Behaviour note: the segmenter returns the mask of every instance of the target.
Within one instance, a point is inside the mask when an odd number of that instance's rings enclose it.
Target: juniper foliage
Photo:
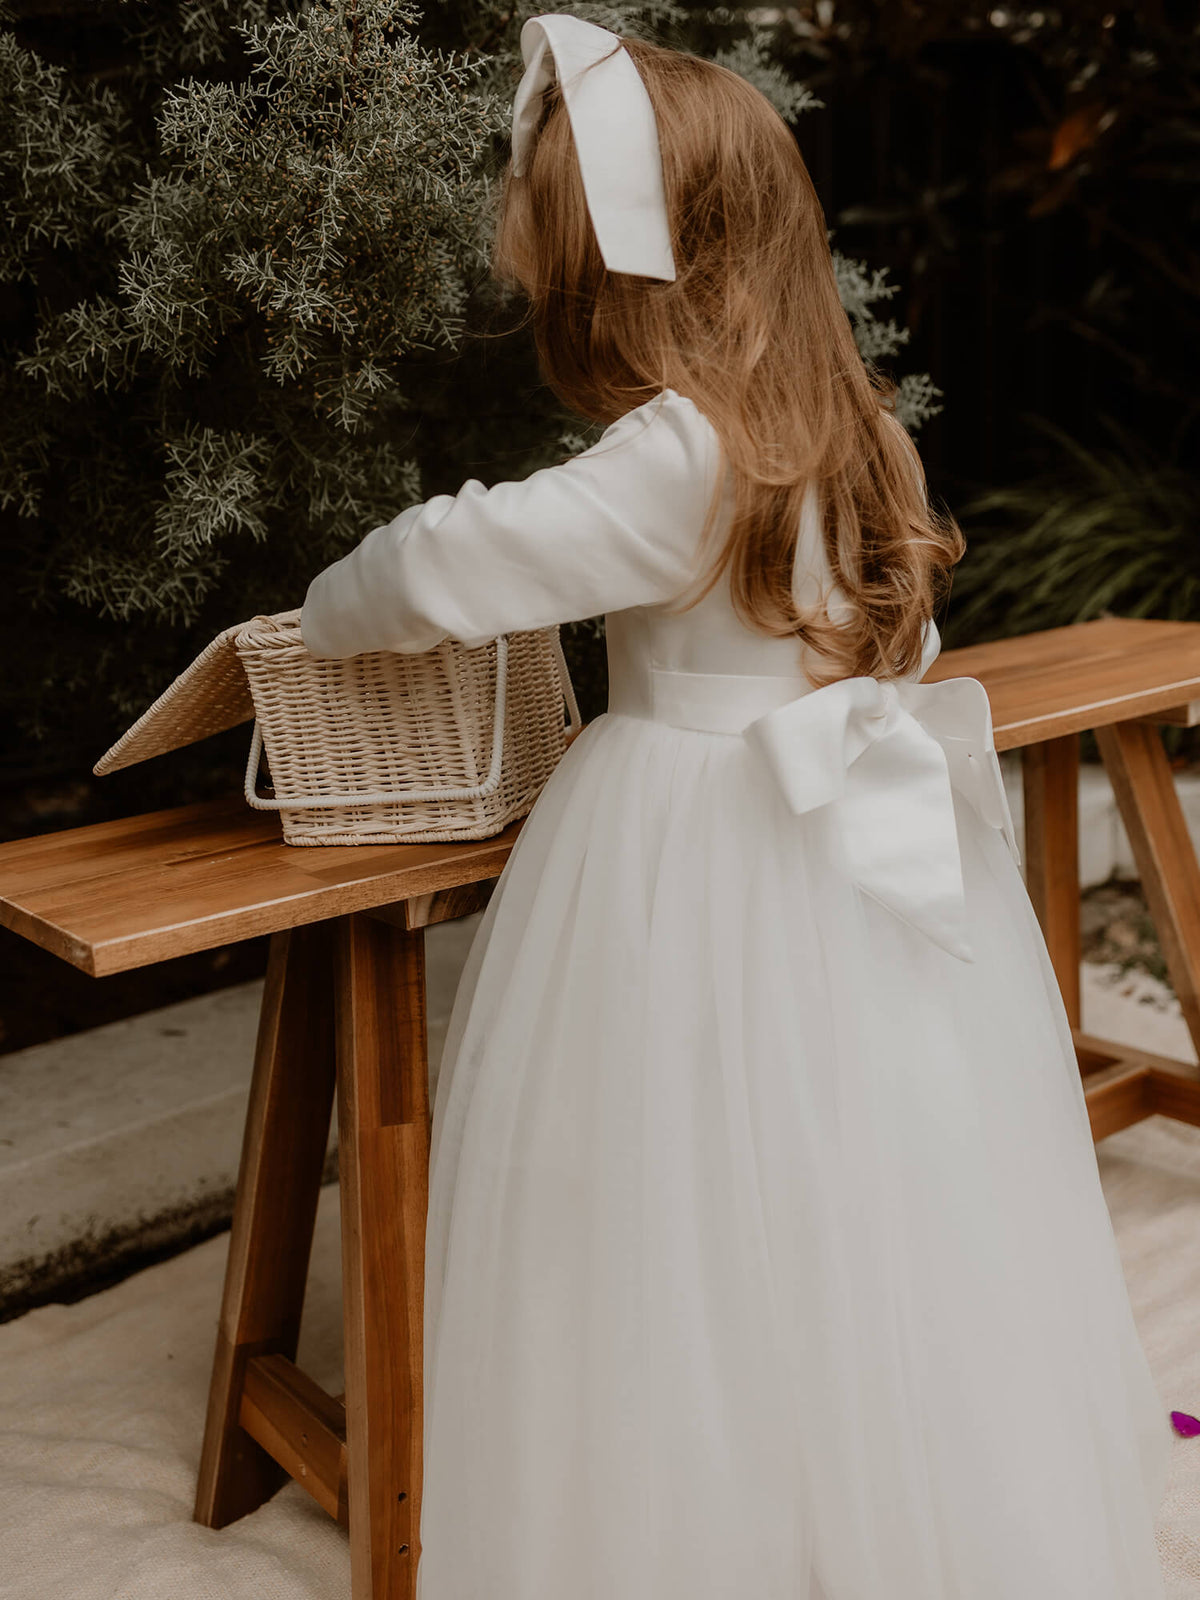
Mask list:
[[[504,152],[522,22],[539,7],[505,9],[491,0],[440,0],[421,14],[411,0],[180,0],[174,6],[127,0],[113,14],[124,35],[123,69],[97,88],[85,65],[52,64],[0,16],[0,175],[12,226],[0,249],[0,275],[24,310],[0,353],[0,510],[7,523],[0,561],[0,614],[9,662],[0,709],[24,740],[52,738],[89,762],[206,640],[233,620],[298,604],[311,575],[406,503],[476,476],[517,476],[579,444],[537,379],[526,339],[495,337],[505,305],[486,275],[493,178]],[[813,102],[773,61],[771,28],[746,13],[582,2],[573,9],[605,25],[702,50],[750,77],[790,120]],[[901,349],[905,333],[876,312],[894,291],[881,274],[839,259],[839,283],[865,359],[885,362]],[[911,426],[936,407],[928,378],[903,381],[899,409]]]

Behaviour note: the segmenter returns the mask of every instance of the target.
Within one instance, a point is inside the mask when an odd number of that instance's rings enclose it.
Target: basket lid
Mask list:
[[[97,775],[104,775],[159,754],[166,753],[254,718],[255,709],[246,675],[237,652],[236,637],[251,625],[243,622],[221,631],[100,759],[92,770]]]

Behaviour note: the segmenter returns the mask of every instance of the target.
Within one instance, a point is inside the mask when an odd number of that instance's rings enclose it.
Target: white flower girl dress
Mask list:
[[[689,584],[717,462],[716,433],[691,401],[669,389],[613,424],[594,448],[518,483],[465,487],[410,508],[312,581],[301,617],[305,642],[318,655],[411,650],[606,613],[611,702],[570,747],[524,825],[469,954],[435,1093],[426,1276],[425,1437],[419,1600],[1153,1600],[1162,1594],[1152,1523],[1164,1485],[1171,1430],[1136,1333],[1097,1167],[1068,1027],[1038,926],[1010,850],[985,698],[971,679],[938,686],[856,679],[814,691],[794,641],[757,636],[737,619],[724,581],[686,613],[667,607]],[[829,580],[815,518],[805,517],[794,576],[803,601]]]

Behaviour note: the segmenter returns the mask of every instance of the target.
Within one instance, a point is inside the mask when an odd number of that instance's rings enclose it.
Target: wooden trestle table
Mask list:
[[[196,1520],[218,1529],[256,1508],[291,1476],[348,1529],[354,1600],[413,1600],[418,1555],[422,1429],[422,1302],[430,1124],[425,1022],[424,928],[482,908],[520,830],[517,823],[490,840],[453,844],[302,848],[283,845],[276,818],[250,811],[238,796],[55,833],[0,845],[0,923],[97,977],[266,933],[271,938],[195,1506]],[[1155,723],[1200,721],[1200,624],[1105,620],[942,654],[929,678],[976,675],[990,691],[997,749],[1021,748],[1024,766],[1026,875],[1070,1016],[1096,1139],[1158,1111],[1200,1126],[1200,1075],[1196,1068],[1097,1040],[1079,1031],[1079,896],[1076,803],[1079,731],[1096,730],[1184,1015],[1200,1047],[1200,876]],[[337,1099],[343,1246],[345,1396],[328,1395],[294,1364],[314,1221],[334,1095]]]

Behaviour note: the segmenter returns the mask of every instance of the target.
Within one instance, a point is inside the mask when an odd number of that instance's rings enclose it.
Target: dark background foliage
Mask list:
[[[423,12],[406,0],[189,0],[107,0],[88,9],[24,0],[0,34],[0,151],[15,223],[0,269],[0,516],[4,517],[0,622],[8,670],[0,687],[0,715],[14,779],[62,773],[65,809],[125,809],[229,787],[229,739],[90,786],[92,760],[214,633],[238,618],[299,604],[310,576],[405,504],[465,481],[519,476],[580,446],[579,428],[539,381],[528,336],[505,337],[515,313],[488,279],[489,175],[503,160],[523,12],[489,1],[434,0]],[[596,20],[703,50],[746,70],[790,117],[811,97],[768,57],[770,30],[744,13],[691,12],[659,0],[608,5],[579,1]],[[586,712],[603,707],[603,651],[594,629],[580,627],[569,640]],[[887,295],[848,268],[851,316],[886,351],[889,325],[869,308]],[[902,397],[919,417],[921,379]]]
[[[1194,374],[1200,324],[1200,41],[1194,5],[1070,6],[1044,10],[977,4],[874,4],[814,5],[787,49],[788,62],[826,103],[800,126],[801,143],[842,246],[892,268],[904,286],[915,361],[931,370],[946,395],[946,411],[922,435],[922,450],[932,473],[948,494],[1009,479],[1029,441],[1024,419],[1031,412],[1047,417],[1085,444],[1102,443],[1105,415],[1178,457],[1195,450],[1200,404]]]
[[[922,431],[921,446],[933,485],[965,523],[970,549],[955,581],[946,634],[951,643],[1084,619],[1102,611],[1193,617],[1200,578],[1200,480],[1195,469],[1200,406],[1194,373],[1200,348],[1200,30],[1191,4],[1025,6],[840,1],[798,8],[795,27],[781,36],[781,56],[826,103],[802,120],[800,140],[842,248],[891,268],[903,286],[912,362],[929,370],[945,394],[945,410]]]

